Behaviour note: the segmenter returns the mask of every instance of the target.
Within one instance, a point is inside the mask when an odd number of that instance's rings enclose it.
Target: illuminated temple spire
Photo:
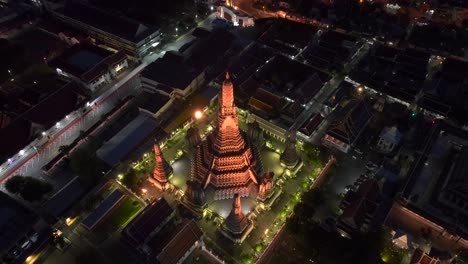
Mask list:
[[[232,198],[236,192],[242,197],[249,196],[252,190],[256,191],[258,182],[257,177],[258,173],[262,173],[261,163],[246,136],[239,128],[234,99],[234,93],[233,84],[227,72],[219,97],[219,107],[213,131],[207,136],[206,140],[199,145],[196,151],[192,164],[192,180],[200,183],[205,190],[211,187],[215,193],[215,199],[225,199]]]
[[[159,145],[157,141],[154,142],[155,164],[153,173],[153,177],[148,179],[155,185],[155,186],[162,190],[163,190],[165,186],[168,181],[169,176],[172,174],[172,168],[167,162],[164,158],[161,150]]]

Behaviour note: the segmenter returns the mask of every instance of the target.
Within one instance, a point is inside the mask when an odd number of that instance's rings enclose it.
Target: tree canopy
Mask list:
[[[42,200],[45,194],[46,194],[53,190],[53,186],[49,183],[30,176],[24,176],[16,175],[7,180],[5,184],[5,188],[11,193],[19,196],[23,199],[27,201],[32,202]]]

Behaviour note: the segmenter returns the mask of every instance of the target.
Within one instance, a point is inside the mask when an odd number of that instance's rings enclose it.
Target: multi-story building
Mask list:
[[[122,51],[115,53],[93,45],[83,43],[75,45],[68,49],[60,55],[49,62],[49,65],[55,68],[58,74],[68,77],[85,85],[89,90],[93,91],[114,79],[128,67],[128,62],[126,54]]]
[[[141,58],[149,54],[151,48],[157,46],[161,39],[161,35],[160,30],[143,24],[138,21],[114,14],[78,0],[66,1],[63,8],[52,11],[55,17],[69,25],[85,32],[92,38],[108,46],[118,50],[123,50],[129,55],[137,58]]]
[[[171,96],[173,98],[178,98],[185,99],[195,91],[199,89],[204,82],[205,78],[205,73],[202,69],[198,70],[195,68],[184,62],[184,58],[178,54],[168,53],[163,57],[148,65],[141,74],[141,78],[142,88],[152,92],[156,92]]]

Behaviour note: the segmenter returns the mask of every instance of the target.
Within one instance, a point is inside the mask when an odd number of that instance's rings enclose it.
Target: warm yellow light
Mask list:
[[[141,188],[142,193],[145,193],[143,194],[147,193],[147,189],[143,188],[142,190]]]
[[[357,89],[359,93],[362,93],[363,91],[363,87],[361,86],[359,87],[357,88],[359,89]]]
[[[24,263],[27,264],[33,264],[38,259],[39,255],[31,255],[27,257]]]
[[[199,110],[195,111],[194,115],[195,119],[201,119],[203,116],[203,112]]]
[[[69,226],[74,222],[74,219],[73,219],[69,217],[67,218],[66,219],[66,225]]]

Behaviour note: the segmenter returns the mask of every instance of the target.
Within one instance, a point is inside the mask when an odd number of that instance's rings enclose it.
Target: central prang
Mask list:
[[[226,79],[223,83],[221,92],[219,98],[219,107],[213,130],[201,144],[197,145],[192,159],[191,178],[191,183],[187,185],[188,193],[193,193],[194,197],[186,197],[195,199],[190,202],[203,206],[205,196],[209,196],[216,200],[227,199],[231,199],[237,194],[242,197],[250,196],[255,198],[258,195],[259,185],[262,181],[263,175],[263,168],[258,151],[244,132],[240,130],[234,102],[234,97],[233,84],[230,79],[228,74],[226,74]]]

